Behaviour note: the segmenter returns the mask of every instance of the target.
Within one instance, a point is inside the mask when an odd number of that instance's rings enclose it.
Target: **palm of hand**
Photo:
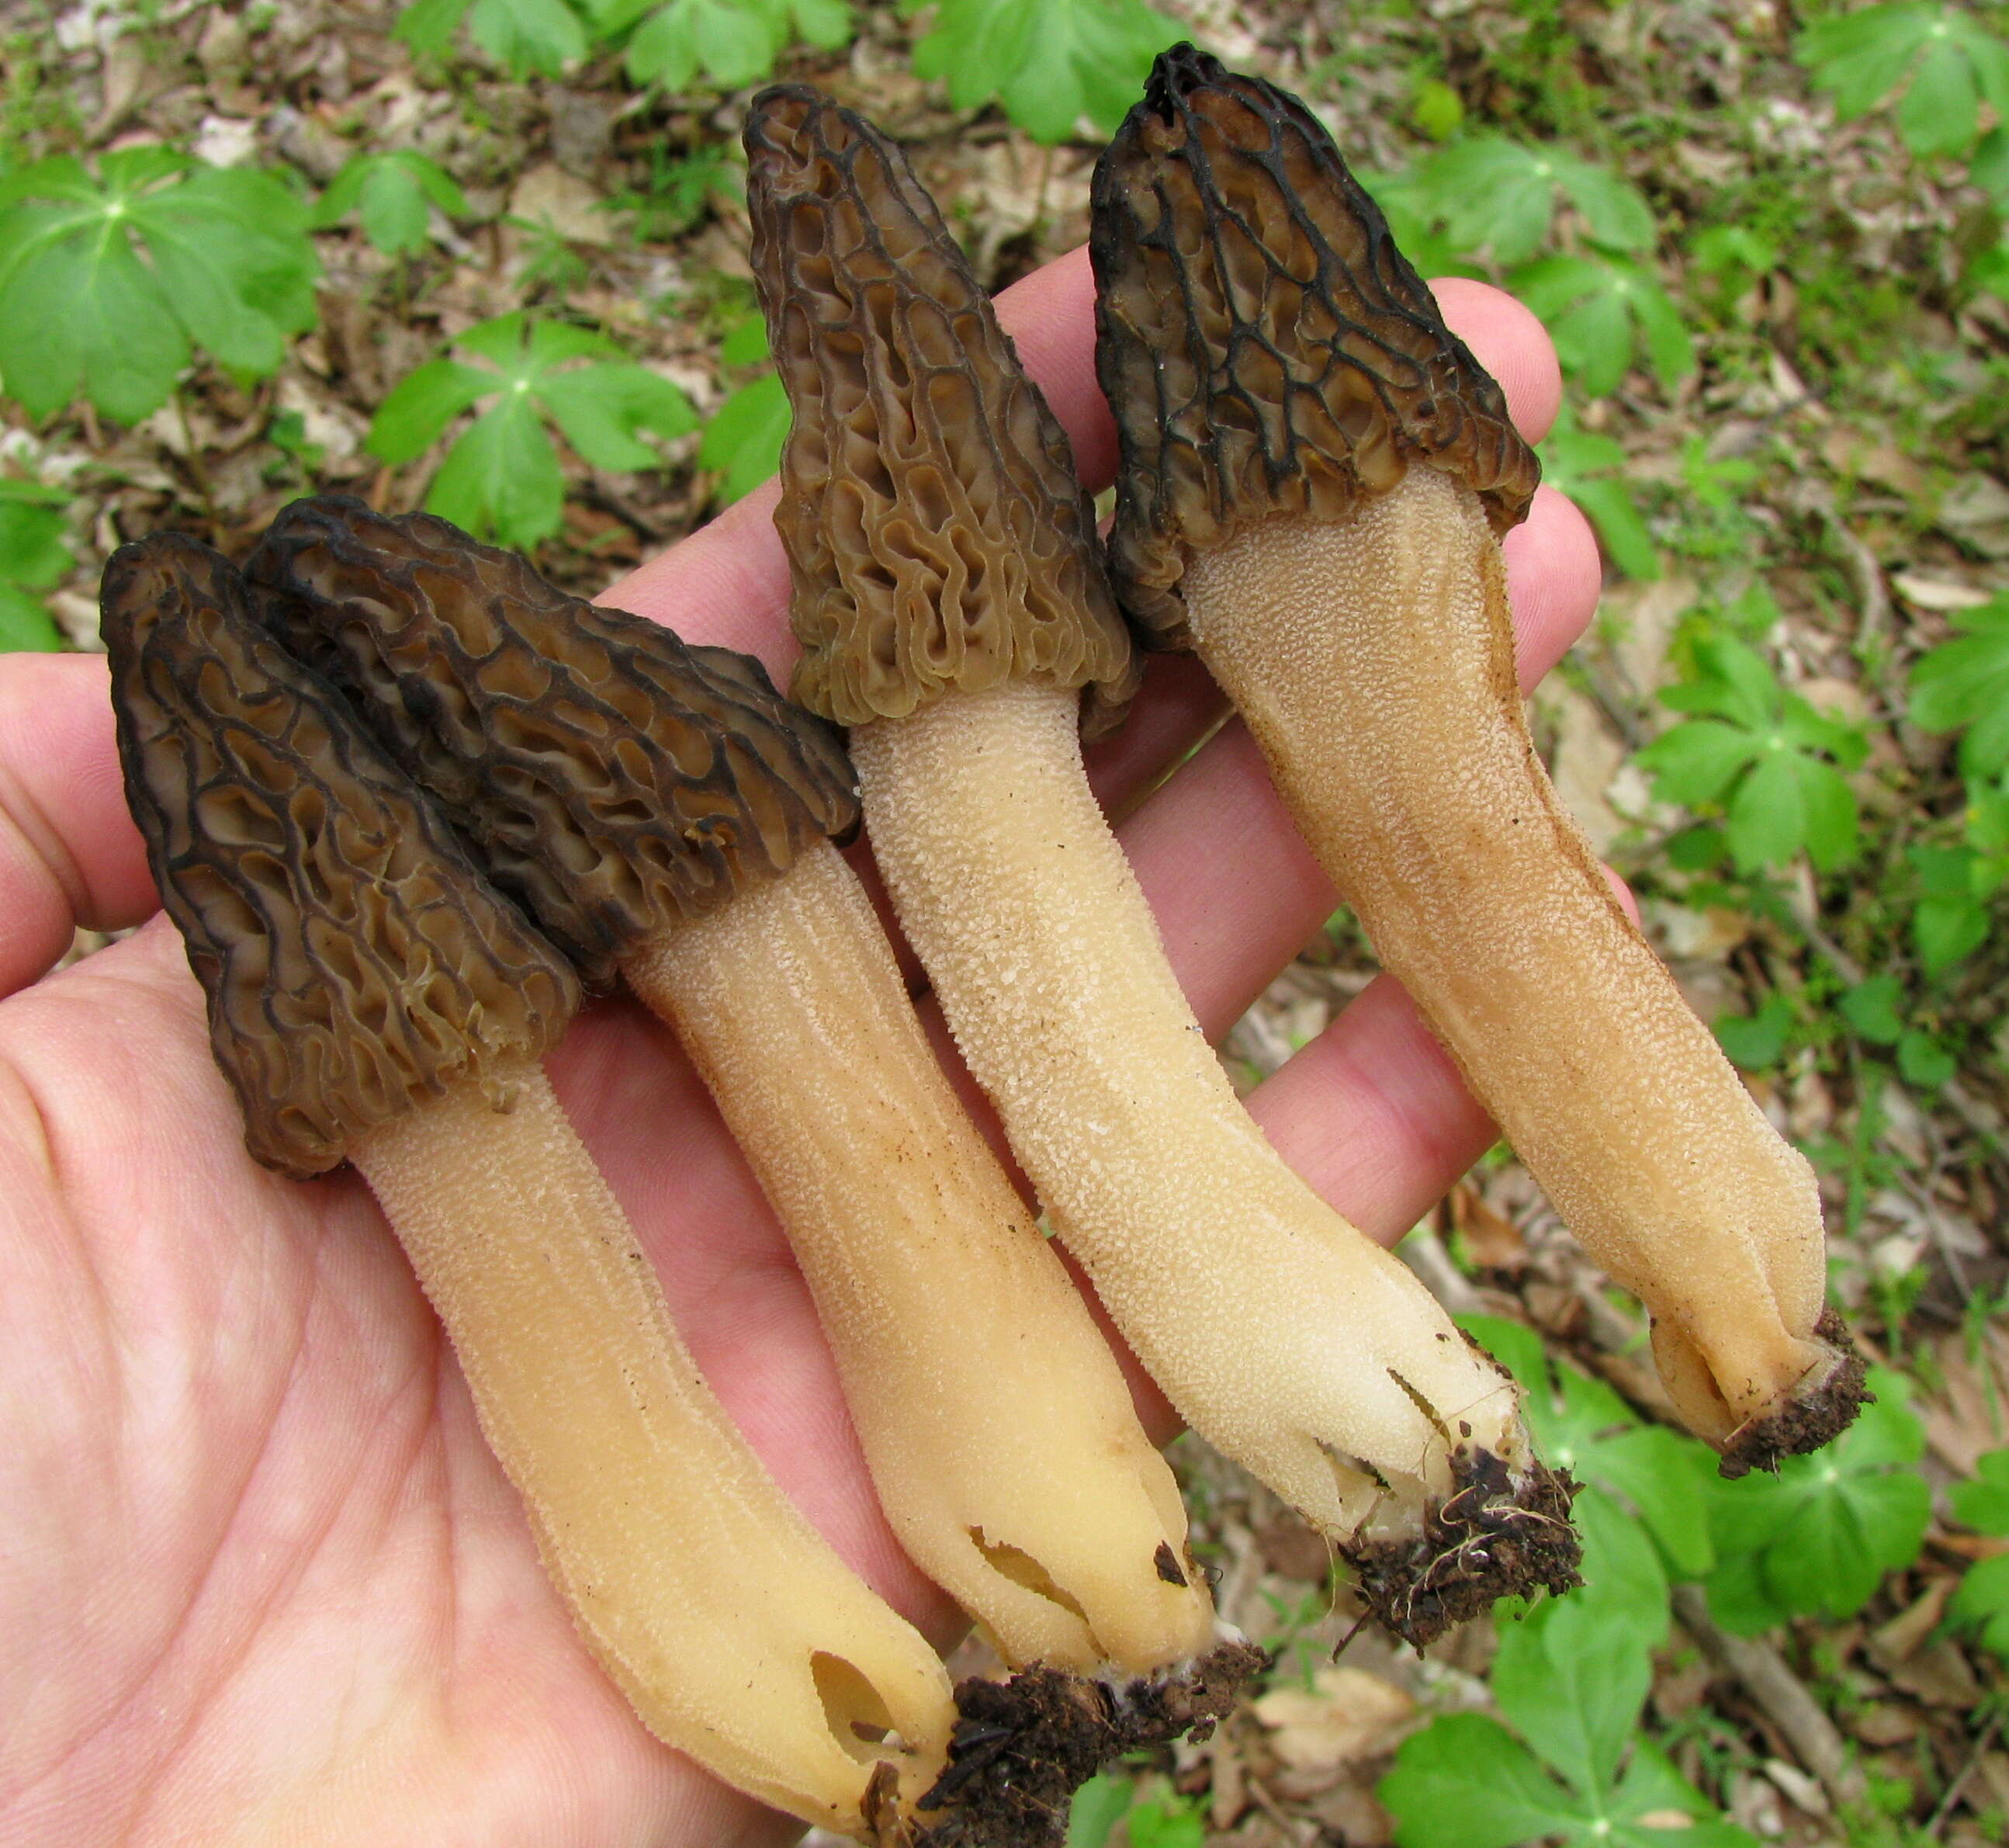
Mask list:
[[[10,1279],[2,1346],[18,1392],[0,1467],[0,1505],[14,1511],[0,1587],[0,1705],[12,1715],[1,1815],[89,1817],[104,1839],[220,1840],[344,1795],[327,1840],[597,1843],[642,1838],[702,1805],[707,1840],[774,1839],[786,1832],[767,1813],[731,1799],[650,1740],[584,1653],[539,1568],[519,1506],[480,1437],[457,1368],[394,1240],[353,1172],[301,1186],[260,1169],[243,1155],[235,1103],[209,1058],[200,997],[173,930],[162,922],[0,1007],[0,1268]],[[789,1489],[912,1609],[925,1598],[877,1518],[800,1279],[689,1068],[630,1007],[607,1005],[579,1024],[553,1069],[583,1133],[608,1159],[704,1366]]]
[[[298,1186],[246,1157],[235,1102],[210,1058],[200,992],[165,920],[55,977],[38,981],[80,922],[110,929],[147,918],[157,903],[119,789],[101,662],[16,657],[0,678],[0,1836],[27,1843],[264,1841],[694,1845],[779,1842],[793,1826],[714,1783],[647,1735],[585,1654],[540,1573],[521,1509],[482,1442],[453,1360],[387,1227],[353,1172]],[[700,1367],[783,1485],[850,1561],[910,1616],[945,1634],[950,1615],[897,1551],[872,1499],[806,1293],[772,1218],[689,1065],[663,1030],[624,1000],[590,1007],[549,1063],[562,1099],[632,1217]],[[1221,1033],[1318,926],[1334,900],[1273,798],[1246,735],[1231,726],[1124,827],[1123,837],[1199,1021]],[[1363,1229],[1392,1237],[1485,1147],[1491,1131],[1398,991],[1378,982],[1255,1096],[1254,1113],[1288,1159]],[[785,571],[759,495],[603,598],[781,664]],[[1090,486],[1110,477],[1111,435],[1088,371],[1088,278],[1079,252],[1010,291],[1000,310],[1071,435]],[[1548,494],[1508,548],[1526,679],[1554,662],[1595,605],[1596,552],[1573,509]],[[1538,436],[1554,407],[1554,361],[1531,319],[1479,285],[1451,285],[1444,305]],[[1118,800],[1186,750],[1216,704],[1195,671],[1161,672],[1098,771]]]

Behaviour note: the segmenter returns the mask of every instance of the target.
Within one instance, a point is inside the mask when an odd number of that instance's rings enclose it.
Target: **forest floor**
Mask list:
[[[1947,1616],[1965,1574],[2009,1550],[1947,1499],[2008,1437],[2009,1023],[1986,865],[1961,861],[1988,920],[1975,948],[1929,969],[1915,919],[1931,851],[1958,853],[1968,805],[1951,740],[1911,717],[1907,676],[1960,618],[2009,588],[2009,316],[1958,278],[1981,207],[1957,171],[1906,160],[1883,118],[1839,126],[1790,50],[1799,22],[1772,0],[1341,5],[1162,0],[1221,55],[1305,91],[1373,172],[1413,168],[1444,112],[1600,162],[1649,200],[1662,229],[1657,273],[1691,334],[1692,367],[1639,366],[1578,408],[1563,474],[1623,491],[1651,556],[1610,570],[1596,627],[1532,708],[1557,784],[1599,850],[1635,883],[1649,932],[1777,1125],[1816,1157],[1830,1216],[1831,1275],[1867,1357],[1908,1376],[1922,1453],[1899,1463],[1934,1492],[1925,1532],[1846,1617],[1799,1613],[1743,1637],[1719,1626],[1692,1586],[1678,1591],[1641,1725],[1711,1804],[1756,1836],[1791,1843],[1991,1848],[2009,1829],[2004,1663]],[[0,471],[63,488],[73,570],[42,593],[67,647],[96,647],[95,576],[121,541],[175,525],[240,555],[288,499],[333,488],[399,511],[420,503],[445,445],[393,467],[365,448],[372,418],[395,384],[473,325],[518,308],[593,327],[682,388],[702,419],[760,374],[735,138],[748,90],[670,97],[630,83],[613,52],[523,81],[473,53],[419,62],[390,34],[397,7],[356,0],[47,6],[8,3],[0,151],[11,168],[48,154],[167,140],[216,162],[285,165],[321,189],[361,149],[419,148],[459,186],[466,205],[413,257],[378,251],[353,218],[318,232],[317,321],[268,377],[236,379],[203,364],[161,410],[122,427],[81,403],[38,424],[7,405]],[[1128,1768],[1078,1843],[1384,1845],[1395,1825],[1376,1792],[1398,1747],[1437,1715],[1490,1710],[1493,1626],[1473,1623],[1419,1657],[1353,1629],[1325,1546],[1265,1492],[1188,1439],[1176,1451],[1224,1616],[1279,1654],[1270,1687],[1208,1741]],[[1753,872],[1659,793],[1635,754],[1673,722],[1660,693],[1698,674],[1696,643],[1723,634],[1762,650],[1777,683],[1848,729],[1864,749],[1837,757],[1862,821],[1855,853],[1823,871],[1803,852]],[[1093,135],[1039,145],[994,107],[959,111],[911,62],[923,21],[870,5],[841,49],[788,49],[779,67],[863,108],[905,144],[994,289],[1084,241]],[[1664,1412],[1636,1309],[1586,1261],[1529,1176],[1504,1148],[1476,1168],[1403,1249],[1450,1307],[1519,1321],[1649,1424]],[[564,519],[538,557],[552,577],[589,595],[712,516],[734,455],[689,433],[661,444],[660,467],[612,472],[566,452]],[[1366,945],[1340,915],[1227,1038],[1222,1055],[1245,1086],[1318,1034],[1373,972]],[[1682,1839],[1684,1815],[1660,1810],[1643,1839]],[[1749,247],[1695,232],[1745,227]]]

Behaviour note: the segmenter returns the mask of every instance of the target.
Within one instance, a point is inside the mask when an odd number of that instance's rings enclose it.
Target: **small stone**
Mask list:
[[[601,208],[603,197],[594,187],[554,162],[545,162],[525,172],[512,190],[508,206],[510,215],[547,227],[569,242],[605,247],[614,243],[614,229],[609,213]]]

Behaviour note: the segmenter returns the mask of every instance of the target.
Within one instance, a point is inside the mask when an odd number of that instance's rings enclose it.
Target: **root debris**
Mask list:
[[[1265,1652],[1245,1640],[1222,1643],[1178,1670],[1114,1684],[1035,1665],[1003,1681],[967,1679],[955,1690],[961,1718],[951,1739],[948,1765],[909,1818],[873,1820],[880,1848],[1062,1848],[1072,1792],[1103,1766],[1127,1752],[1160,1745],[1185,1734],[1203,1740],[1232,1709],[1241,1687],[1268,1664]]]
[[[1809,1453],[1826,1445],[1852,1423],[1863,1404],[1873,1402],[1875,1396],[1866,1391],[1866,1363],[1854,1351],[1847,1325],[1833,1308],[1823,1311],[1813,1334],[1836,1350],[1837,1361],[1824,1375],[1805,1382],[1782,1408],[1766,1417],[1751,1421],[1734,1431],[1719,1462],[1719,1474],[1734,1480],[1757,1468],[1775,1471],[1785,1457]]]
[[[1457,1623],[1481,1615],[1501,1597],[1543,1587],[1557,1594],[1579,1584],[1580,1548],[1568,1515],[1578,1486],[1567,1470],[1556,1471],[1539,1463],[1518,1476],[1501,1458],[1484,1449],[1472,1449],[1453,1459],[1454,1491],[1426,1509],[1422,1534],[1410,1540],[1359,1541],[1339,1549],[1356,1575],[1355,1589],[1376,1619],[1400,1638],[1421,1649]]]

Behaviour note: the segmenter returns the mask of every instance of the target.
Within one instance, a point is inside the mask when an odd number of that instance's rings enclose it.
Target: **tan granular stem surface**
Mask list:
[[[1149,908],[1082,776],[1068,694],[1024,686],[941,701],[909,719],[859,728],[852,740],[874,852],[972,1071],[991,1097],[1052,1220],[1136,1353],[1189,1422],[1338,1539],[1350,1538],[1371,1515],[1400,1529],[1419,1520],[1425,1494],[1450,1488],[1444,1428],[1505,1456],[1525,1458],[1512,1386],[1468,1346],[1410,1272],[1334,1214],[1278,1158],[1233,1094],[1166,961]]]
[[[697,1372],[623,1214],[535,1066],[523,1066],[502,1110],[470,1084],[370,1133],[356,1156],[451,1336],[488,1442],[525,1500],[545,1563],[591,1648],[653,1732],[723,1778],[797,1816],[855,1832],[874,1754],[851,1725],[890,1726],[919,1749],[900,1768],[911,1797],[939,1770],[953,1718],[948,1677],[923,1639],[866,1587],[795,1509],[732,1426]]]
[[[703,1073],[782,1222],[814,1294],[883,1506],[910,1556],[990,1630],[1006,1659],[1090,1672],[1113,1663],[1137,1674],[1192,1656],[1210,1636],[1211,1606],[1185,1548],[1186,1519],[1171,1473],[1139,1424],[1124,1378],[1071,1280],[953,1093],[921,1030],[878,920],[856,877],[832,846],[817,845],[781,878],[742,895],[723,911],[666,931],[624,965],[629,985],[675,1027]]]
[[[1257,736],[1294,815],[1388,967],[1408,988],[1514,1147],[1594,1257],[1653,1311],[1663,1368],[1685,1418],[1717,1442],[1834,1364],[1834,1351],[1809,1339],[1822,1307],[1825,1261],[1820,1208],[1811,1168],[1777,1136],[1618,903],[1536,757],[1522,719],[1500,552],[1476,497],[1435,470],[1419,468],[1341,524],[1273,522],[1190,562],[1185,590],[1201,652]]]

